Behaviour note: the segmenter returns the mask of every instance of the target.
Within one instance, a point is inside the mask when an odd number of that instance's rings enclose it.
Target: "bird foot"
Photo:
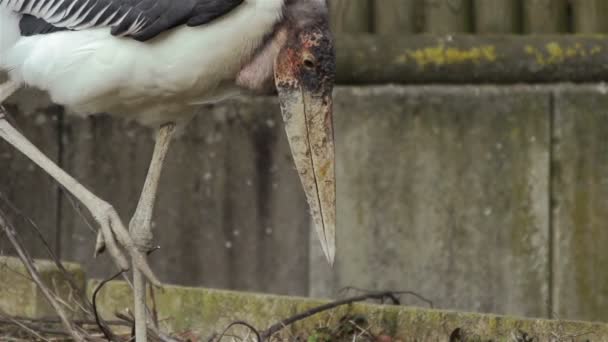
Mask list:
[[[94,256],[96,257],[104,253],[106,249],[105,239],[101,231],[98,231],[97,237]],[[134,241],[135,245],[139,247],[137,248],[146,255],[149,255],[162,248],[158,245],[148,244],[142,245]],[[133,236],[132,239],[135,240]]]
[[[140,270],[145,277],[155,286],[161,286],[160,282],[156,277],[150,268],[144,253],[137,246],[123,224],[114,208],[108,204],[104,204],[101,210],[96,211],[94,217],[101,227],[98,233],[95,251],[95,257],[107,250],[115,264],[123,271],[129,270],[129,263],[119,246],[122,246],[129,254],[133,263],[133,266]]]

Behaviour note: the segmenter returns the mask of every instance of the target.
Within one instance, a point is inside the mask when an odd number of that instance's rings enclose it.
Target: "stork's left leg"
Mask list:
[[[146,253],[152,250],[152,241],[151,220],[159,182],[163,164],[172,138],[175,130],[175,124],[171,123],[162,126],[159,130],[156,138],[156,142],[152,158],[140,198],[135,213],[130,222],[129,229],[131,235],[136,245],[142,253]],[[143,342],[147,341],[147,310],[145,302],[146,294],[145,278],[141,272],[135,267],[133,268],[134,296],[134,304],[136,331],[136,342]]]
[[[100,227],[100,232],[103,236],[113,260],[121,270],[127,270],[129,265],[118,244],[119,242],[130,253],[133,264],[146,275],[149,280],[155,283],[160,284],[150,269],[145,258],[136,247],[130,235],[124,227],[118,215],[112,206],[95,195],[62,169],[46,156],[13,126],[7,120],[7,114],[0,104],[0,140],[4,140],[17,149],[42,169],[79,200],[89,210]]]

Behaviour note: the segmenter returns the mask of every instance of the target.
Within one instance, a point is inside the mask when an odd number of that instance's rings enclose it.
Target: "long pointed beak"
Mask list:
[[[297,88],[288,87],[284,88],[278,88],[279,96],[288,139],[296,166],[309,204],[314,225],[325,255],[330,265],[333,265],[335,256],[336,216],[335,161],[333,127],[332,102],[331,94],[323,96],[313,96],[310,92]]]

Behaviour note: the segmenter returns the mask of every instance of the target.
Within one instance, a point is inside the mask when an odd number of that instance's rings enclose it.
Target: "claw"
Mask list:
[[[134,251],[130,249],[134,267],[137,267],[148,281],[153,285],[158,288],[162,287],[162,283],[158,280],[149,266],[149,265],[144,254],[138,251]]]
[[[126,271],[130,269],[129,263],[125,256],[118,246],[113,230],[115,218],[111,213],[113,209],[106,211],[106,216],[101,216],[96,219],[100,225],[100,234],[103,235],[101,238],[98,236],[96,245],[96,249],[101,246],[99,241],[103,241],[103,244],[108,251],[112,259],[121,271]]]
[[[161,247],[157,245],[158,246],[156,246],[152,248],[148,251],[147,251],[146,255],[148,255],[148,256],[157,251],[161,249]]]
[[[99,255],[103,254],[106,249],[106,245],[105,240],[101,231],[99,231],[97,235],[96,245],[95,248],[94,256],[96,259]]]
[[[102,231],[104,235],[103,240],[105,241],[105,245],[111,257],[116,264],[120,270],[125,271],[129,270],[129,262],[121,251],[113,238],[113,234],[109,226],[110,225],[101,225]]]

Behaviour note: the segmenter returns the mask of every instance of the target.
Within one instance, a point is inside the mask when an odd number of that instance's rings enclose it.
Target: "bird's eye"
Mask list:
[[[306,68],[311,69],[315,67],[315,63],[310,59],[305,59],[303,63]]]

